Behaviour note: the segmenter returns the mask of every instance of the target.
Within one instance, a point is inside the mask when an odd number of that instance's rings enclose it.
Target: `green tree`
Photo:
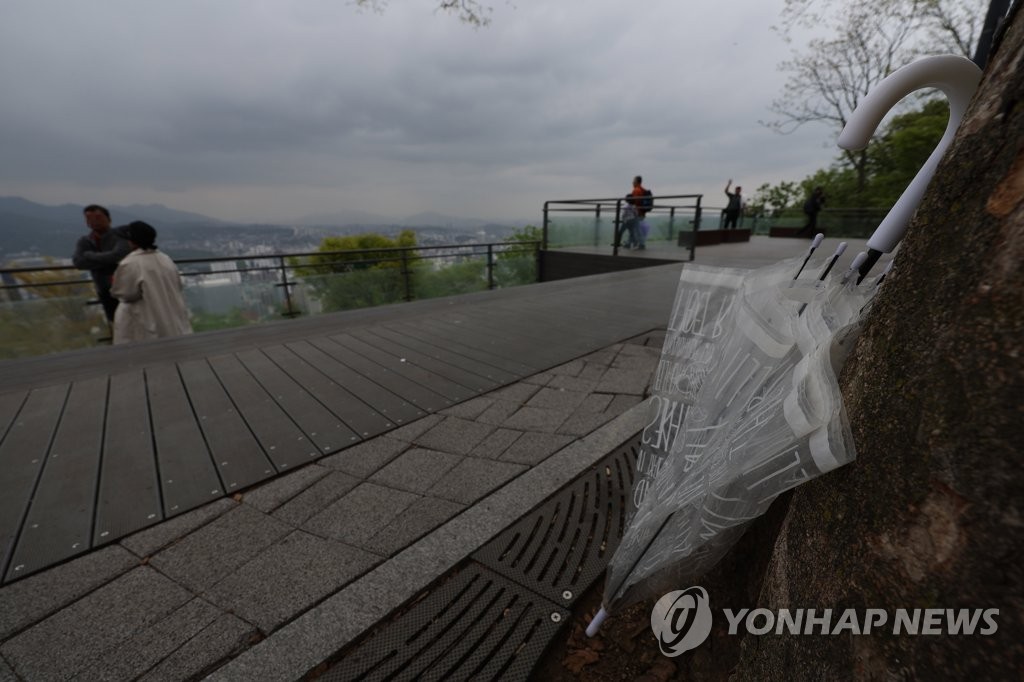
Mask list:
[[[803,51],[795,51],[792,58],[778,66],[790,75],[781,95],[772,102],[771,109],[779,118],[764,124],[783,134],[810,122],[827,124],[838,135],[860,101],[890,73],[924,54],[955,50],[966,56],[979,31],[986,3],[982,0],[880,0],[870,3],[848,0],[787,0],[779,30],[785,39],[791,39],[794,27],[813,27],[831,29],[831,37],[813,38]],[[869,150],[849,150],[843,152],[847,167],[854,170],[860,205],[866,205],[869,168]]]
[[[321,303],[325,312],[372,306],[400,301],[406,298],[406,274],[411,270],[427,267],[420,263],[415,250],[416,236],[412,230],[404,230],[394,239],[375,233],[323,238],[316,255],[290,258],[289,263],[294,269],[295,276],[303,281]]]
[[[917,110],[895,117],[891,120],[882,136],[872,142],[868,149],[869,188],[866,206],[890,206],[896,201],[927,159],[944,133],[949,117],[948,104],[942,99],[934,99],[925,103]]]
[[[748,205],[747,212],[754,216],[762,216],[776,218],[786,209],[797,203],[801,195],[801,190],[797,183],[790,181],[782,181],[774,185],[765,183],[758,187]]]
[[[513,286],[537,282],[537,254],[543,235],[541,228],[533,225],[528,225],[515,231],[507,240],[511,244],[497,253],[494,277],[497,286]]]

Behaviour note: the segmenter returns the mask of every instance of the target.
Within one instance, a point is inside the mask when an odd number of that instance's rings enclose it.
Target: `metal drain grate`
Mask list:
[[[571,605],[603,571],[622,538],[626,521],[625,515],[635,476],[635,465],[641,440],[637,438],[621,446],[545,503],[508,528],[475,553],[472,558],[542,596],[566,606]]]
[[[526,680],[549,643],[572,617],[568,609],[603,571],[623,536],[640,443],[639,436],[618,448],[558,493],[482,547],[453,576],[431,588],[406,610],[339,656],[319,679],[331,682],[362,680]]]
[[[320,679],[332,682],[363,680],[525,680],[550,641],[571,617],[570,612],[541,598],[507,579],[471,562],[445,583],[435,588],[405,613],[376,632],[333,665]]]

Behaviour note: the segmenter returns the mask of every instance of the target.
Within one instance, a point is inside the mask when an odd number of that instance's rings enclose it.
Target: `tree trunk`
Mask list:
[[[889,622],[867,635],[746,635],[734,679],[1022,679],[1024,675],[1024,428],[1024,383],[1021,262],[1024,255],[1024,14],[1015,10],[1000,44],[996,45],[976,97],[897,254],[895,266],[866,319],[863,334],[840,379],[858,453],[855,463],[801,486],[792,495],[768,563],[759,602],[749,607],[834,609],[833,626],[844,608],[886,610]],[[998,609],[996,633],[986,635],[893,635],[893,621],[898,609]]]

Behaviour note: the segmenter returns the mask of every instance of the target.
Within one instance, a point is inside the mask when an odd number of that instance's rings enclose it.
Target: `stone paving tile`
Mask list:
[[[140,557],[145,557],[150,555],[227,512],[239,504],[229,498],[223,498],[169,520],[121,539],[118,543]]]
[[[18,682],[13,670],[9,667],[4,659],[0,656],[0,682]]]
[[[408,442],[414,441],[417,437],[437,424],[445,418],[441,415],[437,414],[432,414],[417,420],[398,429],[389,432],[388,435],[391,438]]]
[[[324,538],[336,540],[363,548],[367,542],[417,500],[420,496],[407,492],[369,483],[363,483],[329,507],[306,522],[303,526],[304,530]]]
[[[134,679],[151,669],[199,634],[212,623],[223,615],[222,611],[203,599],[194,598],[151,626],[135,633],[128,639],[107,652],[89,667],[78,674],[79,679],[116,681]],[[247,626],[250,631],[255,632],[253,626]]]
[[[501,457],[501,461],[523,464],[534,465],[542,461],[574,440],[573,436],[542,433],[531,433],[524,433]]]
[[[169,577],[187,586],[197,593],[212,585],[251,559],[264,549],[288,533],[293,529],[283,522],[243,504],[152,557],[151,564]]]
[[[586,398],[586,393],[548,387],[544,387],[525,404],[530,407],[570,412],[576,409]]]
[[[298,527],[309,518],[348,492],[360,483],[359,479],[338,471],[333,471],[273,512],[273,517],[291,525]]]
[[[520,381],[523,383],[534,384],[543,386],[548,384],[554,376],[553,374],[545,372],[545,373],[536,374],[525,378]]]
[[[139,682],[175,682],[200,678],[207,671],[215,667],[217,663],[228,660],[248,647],[258,635],[254,627],[231,614],[225,614],[219,618],[148,673],[139,678]]]
[[[524,382],[521,381],[488,394],[488,397],[495,399],[497,401],[505,401],[522,404],[531,398],[540,388],[538,385]]]
[[[499,462],[478,458],[468,457],[457,465],[429,489],[428,495],[443,498],[467,505],[471,504],[527,469],[525,466],[509,462]]]
[[[159,621],[193,598],[189,591],[148,567],[139,567],[106,585],[1,645],[0,652],[18,675],[28,680],[63,680],[72,678],[117,647],[122,646],[137,632]]]
[[[0,641],[70,604],[84,595],[126,573],[140,564],[138,558],[118,545],[111,545],[69,562],[7,585],[0,589]]]
[[[638,404],[644,401],[644,398],[636,395],[616,395],[606,410],[609,413],[617,415],[623,413]]]
[[[478,457],[488,459],[500,459],[502,454],[520,438],[523,432],[509,429],[498,428],[485,439],[476,446],[469,455],[473,457]]]
[[[583,413],[598,413],[607,410],[612,403],[615,396],[611,394],[592,393],[587,395],[586,399],[581,403],[577,411]]]
[[[630,394],[641,396],[645,395],[650,383],[650,373],[639,372],[625,369],[611,368],[606,371],[599,384],[597,390],[600,392]]]
[[[431,497],[423,497],[416,501],[366,543],[365,547],[370,551],[386,556],[393,554],[442,524],[463,510],[463,505],[448,500]]]
[[[617,414],[609,412],[593,412],[577,411],[568,417],[558,429],[558,433],[570,436],[581,437],[591,432],[596,428],[611,420]]]
[[[527,431],[536,431],[550,433],[556,432],[559,426],[567,419],[572,411],[566,410],[558,410],[530,407],[522,407],[502,423],[503,427]]]
[[[495,399],[488,394],[487,396],[481,396],[450,407],[440,411],[439,413],[446,416],[460,417],[464,419],[474,419],[493,404]]]
[[[597,364],[589,363],[577,378],[582,381],[591,381],[599,384],[601,380],[608,368],[608,366],[601,364]]]
[[[550,370],[550,373],[557,376],[562,375],[576,377],[583,371],[585,364],[582,359],[576,359],[558,366]]]
[[[255,508],[265,513],[270,513],[279,506],[297,495],[321,478],[330,472],[319,465],[307,465],[295,471],[262,484],[242,494],[242,502]]]
[[[358,478],[367,478],[389,462],[402,452],[411,446],[407,440],[400,440],[386,436],[381,436],[359,444],[334,455],[318,461],[318,464],[342,471]]]
[[[547,385],[548,388],[555,389],[561,389],[584,393],[590,393],[597,389],[599,378],[587,379],[565,375],[557,375]]]
[[[417,437],[414,442],[416,445],[435,450],[462,455],[466,455],[481,441],[494,431],[493,426],[450,416],[433,428]]]
[[[401,455],[371,477],[370,481],[380,485],[418,493],[423,493],[461,460],[462,456],[423,448],[412,448]]]
[[[503,400],[496,400],[491,407],[477,417],[475,421],[493,425],[501,425],[521,407],[521,403]]]
[[[204,592],[203,596],[216,605],[258,626],[265,633],[271,632],[329,594],[333,593],[380,561],[379,557],[357,548],[300,531],[296,531],[263,551],[254,559]]]
[[[581,360],[586,363],[594,365],[601,365],[605,367],[610,367],[621,349],[623,344],[616,344],[586,355]]]

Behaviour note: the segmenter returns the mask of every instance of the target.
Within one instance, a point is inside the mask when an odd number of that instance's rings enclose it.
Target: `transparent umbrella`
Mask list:
[[[883,277],[866,277],[880,255],[895,248],[920,195],[912,202],[898,202],[899,221],[885,220],[844,274],[833,272],[842,247],[830,258],[811,260],[817,238],[807,255],[749,272],[687,265],[682,272],[661,359],[653,382],[648,424],[643,432],[630,520],[618,549],[609,563],[602,608],[587,630],[593,635],[607,614],[630,603],[679,588],[701,576],[725,555],[753,519],[762,514],[779,494],[853,460],[856,454],[839,393],[837,374],[857,334],[861,317]],[[926,59],[892,73],[852,117],[844,145],[863,145],[886,110],[912,89],[938,86],[951,98],[951,118],[940,148],[949,143],[977,83],[977,67],[958,57],[943,56]],[[908,192],[928,183],[918,175]],[[925,164],[930,178],[938,158]]]

